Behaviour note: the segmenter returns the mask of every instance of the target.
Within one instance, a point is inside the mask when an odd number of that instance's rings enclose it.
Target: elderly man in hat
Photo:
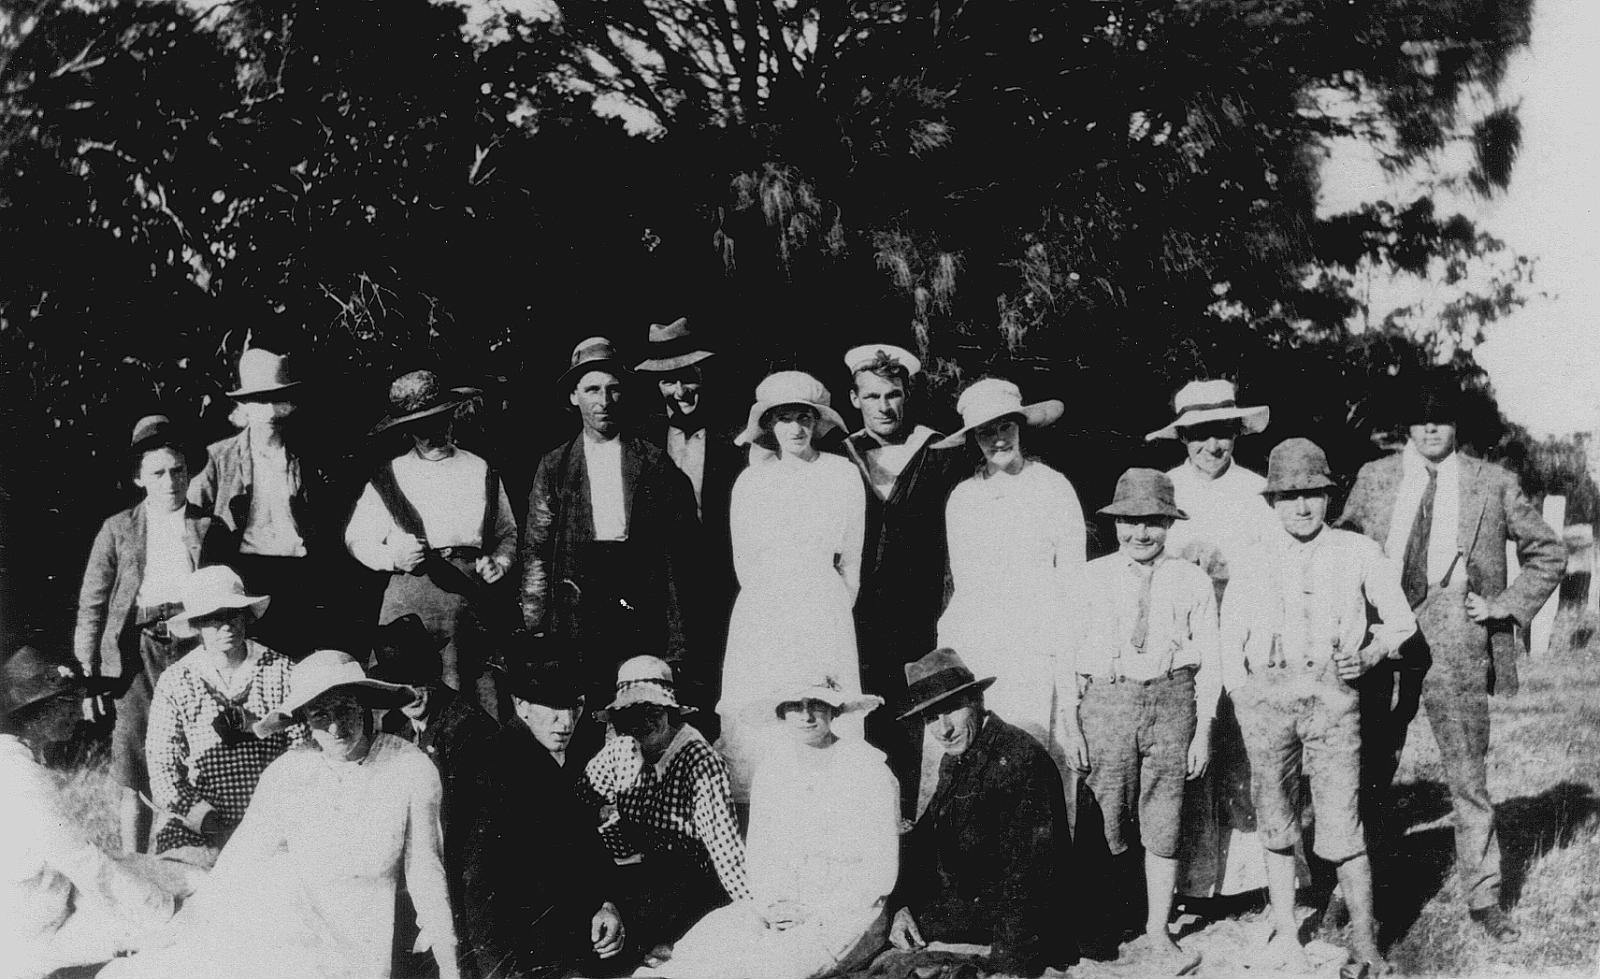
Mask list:
[[[1399,569],[1372,540],[1324,525],[1333,482],[1323,450],[1308,439],[1291,437],[1272,450],[1264,493],[1283,529],[1252,559],[1237,565],[1223,611],[1225,681],[1237,709],[1252,770],[1252,789],[1259,828],[1265,847],[1276,944],[1283,959],[1302,972],[1311,966],[1299,944],[1295,906],[1295,847],[1300,835],[1300,775],[1308,773],[1315,818],[1315,852],[1335,865],[1351,917],[1351,954],[1381,972],[1387,967],[1377,947],[1370,866],[1359,808],[1361,738],[1357,683],[1374,666],[1400,655],[1401,646],[1416,630],[1415,620],[1400,588]]]
[[[261,637],[293,658],[308,652],[315,628],[307,620],[335,602],[330,592],[338,580],[329,565],[330,501],[323,475],[306,456],[305,431],[296,414],[305,386],[292,370],[289,358],[259,347],[244,350],[238,365],[239,386],[228,394],[237,404],[230,418],[241,431],[208,447],[206,463],[187,488],[189,501],[215,516],[237,536],[237,555],[230,560],[252,592],[274,596],[273,616],[259,625]]]
[[[1461,454],[1457,449],[1457,424],[1461,417],[1461,387],[1457,379],[1438,375],[1423,386],[1409,412],[1409,440],[1401,452],[1362,466],[1339,523],[1379,541],[1390,558],[1400,562],[1402,587],[1417,619],[1420,638],[1406,653],[1406,667],[1431,662],[1419,695],[1438,746],[1454,809],[1457,872],[1470,915],[1496,943],[1514,943],[1521,935],[1501,905],[1500,848],[1485,776],[1490,727],[1487,696],[1517,692],[1515,626],[1525,628],[1560,581],[1565,565],[1565,546],[1523,494],[1515,476],[1503,468]],[[1386,788],[1405,738],[1404,715],[1380,723],[1374,733],[1388,741],[1389,755],[1379,783]],[[1507,581],[1507,543],[1514,544],[1521,571]],[[1385,690],[1380,708],[1388,709],[1390,692]]]
[[[628,373],[610,340],[597,336],[579,343],[559,384],[580,416],[582,431],[541,458],[534,477],[523,541],[522,611],[525,628],[569,641],[583,653],[586,689],[597,699],[606,696],[616,665],[626,651],[647,648],[680,663],[688,650],[687,605],[683,600],[684,577],[694,565],[695,501],[690,481],[662,450],[644,439],[623,433],[624,382]]]
[[[514,705],[515,716],[496,738],[497,763],[502,773],[485,837],[489,901],[481,910],[483,939],[475,939],[477,967],[481,975],[610,974],[627,938],[615,900],[616,867],[589,814],[574,792],[585,762],[573,740],[586,702],[574,669],[562,658],[544,659],[553,652],[547,643],[505,658],[503,683]]]
[[[403,432],[409,449],[376,468],[357,502],[344,532],[349,553],[370,569],[389,575],[378,620],[382,624],[411,613],[420,617],[428,632],[439,639],[444,682],[462,691],[498,718],[501,712],[493,677],[484,670],[495,632],[508,633],[515,625],[514,599],[506,590],[494,588],[514,563],[518,541],[516,522],[500,476],[486,460],[454,443],[453,426],[456,411],[481,393],[476,388],[444,388],[434,371],[416,370],[399,376],[390,387],[390,411],[375,427],[372,433]]]
[[[85,699],[109,688],[110,679],[86,678],[72,666],[52,661],[29,645],[9,654],[0,666],[0,782],[6,789],[6,848],[4,884],[0,884],[0,941],[8,976],[38,979],[65,968],[96,963],[134,949],[173,915],[174,895],[130,864],[120,862],[91,842],[80,830],[55,778],[42,762],[46,747],[72,739]]]
[[[615,693],[605,712],[616,736],[589,762],[578,785],[580,799],[603,814],[600,831],[618,867],[616,882],[619,903],[629,931],[628,946],[636,956],[675,940],[708,912],[733,900],[749,899],[743,842],[740,836],[726,763],[696,728],[685,723],[684,715],[694,709],[678,703],[671,665],[654,656],[637,656],[623,662],[617,670]]]
[[[1178,871],[1179,824],[1186,782],[1204,774],[1209,762],[1211,731],[1222,683],[1218,651],[1218,617],[1210,578],[1194,565],[1166,553],[1168,529],[1188,516],[1175,505],[1172,480],[1154,469],[1134,468],[1119,477],[1112,502],[1098,512],[1113,518],[1119,551],[1084,565],[1075,594],[1082,609],[1065,676],[1058,685],[1071,765],[1082,774],[1100,807],[1106,844],[1114,858],[1129,850],[1129,833],[1136,823],[1144,853],[1145,917],[1143,934],[1127,949],[1132,957],[1147,959],[1152,971],[1182,975],[1199,964],[1199,957],[1175,944],[1167,929]]]
[[[227,559],[234,545],[227,528],[204,510],[185,501],[190,482],[188,453],[182,436],[166,415],[154,415],[141,418],[134,428],[128,456],[135,484],[143,493],[143,500],[105,520],[94,540],[80,589],[74,638],[74,653],[84,674],[117,681],[107,691],[117,697],[111,744],[111,778],[122,787],[119,803],[119,827],[125,852],[142,850],[147,820],[140,808],[137,795],[150,789],[144,742],[153,693],[160,676],[193,643],[171,636],[166,621],[181,610],[180,593],[186,577],[199,566]]]
[[[915,826],[903,838],[899,880],[885,907],[892,912],[889,940],[898,952],[913,952],[934,942],[990,945],[986,971],[1013,976],[1039,976],[1046,967],[1070,963],[1076,956],[1071,891],[1070,838],[1063,789],[1057,766],[1037,740],[985,708],[983,692],[996,678],[977,679],[954,650],[941,648],[906,666],[908,708],[900,717],[920,720],[943,752],[937,789]]]
[[[955,484],[972,470],[962,453],[936,452],[931,446],[944,435],[911,420],[911,389],[922,364],[908,350],[891,344],[869,344],[849,349],[844,359],[852,378],[851,403],[861,414],[863,428],[844,439],[845,454],[857,465],[866,488],[866,529],[859,590],[854,610],[864,689],[894,704],[904,700],[904,667],[935,645],[935,626],[946,595],[946,549],[945,502]],[[901,786],[903,811],[914,813],[919,772],[920,740],[887,715],[867,717],[868,735],[886,754]]]

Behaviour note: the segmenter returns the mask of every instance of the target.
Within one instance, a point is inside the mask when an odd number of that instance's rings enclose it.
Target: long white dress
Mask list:
[[[860,693],[860,672],[852,611],[858,588],[865,519],[865,491],[855,465],[841,457],[822,453],[809,463],[794,457],[777,458],[747,467],[735,481],[729,514],[735,569],[740,587],[731,617],[718,710],[723,726],[718,747],[728,762],[735,800],[746,803],[753,769],[775,727],[772,709],[779,692],[812,683],[819,674],[831,674],[846,693]],[[846,738],[861,738],[860,715],[847,715],[835,732]]]
[[[977,677],[996,676],[998,681],[985,693],[986,707],[1036,738],[1045,747],[1069,783],[1064,744],[1056,713],[1057,655],[1065,651],[1072,633],[1071,595],[1077,572],[1086,561],[1086,531],[1079,497],[1066,477],[1040,462],[1027,460],[1019,474],[989,473],[985,468],[957,485],[947,501],[946,520],[949,561],[955,591],[938,625],[938,645],[954,649]],[[926,803],[936,779],[925,777],[919,793],[919,808]],[[924,752],[925,770],[931,753]]]
[[[678,942],[660,974],[704,979],[804,979],[834,970],[882,913],[884,898],[894,886],[898,869],[898,788],[881,752],[862,741],[842,740],[822,750],[791,742],[775,742],[755,773],[746,859],[752,897],[710,912]],[[760,911],[778,901],[791,902],[803,911],[803,922],[782,932],[767,927]]]
[[[379,733],[362,762],[334,762],[315,749],[293,750],[279,757],[264,772],[243,821],[222,852],[211,875],[172,922],[166,935],[137,955],[113,963],[100,973],[101,979],[210,979],[227,975],[230,979],[387,979],[391,970],[396,882],[403,870],[422,935],[419,946],[455,942],[440,852],[440,783],[433,764],[423,752],[399,738]]]

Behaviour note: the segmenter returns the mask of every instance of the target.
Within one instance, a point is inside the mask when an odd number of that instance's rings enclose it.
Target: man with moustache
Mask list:
[[[962,453],[934,451],[932,444],[944,436],[924,425],[910,423],[908,407],[911,383],[922,365],[909,351],[891,344],[869,344],[848,350],[844,360],[852,376],[851,404],[862,414],[863,428],[844,440],[845,455],[857,465],[866,487],[867,509],[860,589],[854,609],[864,691],[898,704],[905,695],[904,667],[935,645],[936,624],[946,595],[945,502],[954,484],[972,468]],[[903,812],[914,815],[921,757],[920,732],[911,731],[883,712],[867,716],[867,735],[886,755],[901,787]]]
[[[689,605],[683,598],[685,576],[693,566],[695,498],[689,481],[662,450],[641,437],[623,434],[624,381],[629,375],[609,338],[593,337],[579,342],[560,381],[582,422],[580,434],[543,456],[535,473],[521,549],[523,566],[521,600],[524,625],[532,632],[556,637],[582,653],[581,679],[591,697],[602,698],[610,692],[618,661],[642,649],[653,650],[669,661],[683,662],[687,651]]]
[[[1401,563],[1401,585],[1416,615],[1420,638],[1403,650],[1406,668],[1427,670],[1419,695],[1436,742],[1452,800],[1456,833],[1456,870],[1471,919],[1495,942],[1509,945],[1521,935],[1501,904],[1500,848],[1485,774],[1490,731],[1488,695],[1512,695],[1518,690],[1516,625],[1525,628],[1561,580],[1566,547],[1523,494],[1512,472],[1457,452],[1457,427],[1462,411],[1461,384],[1456,379],[1438,374],[1422,383],[1409,410],[1409,440],[1401,452],[1362,466],[1339,523],[1379,541],[1389,558]],[[1387,741],[1383,771],[1369,781],[1369,790],[1386,788],[1404,743],[1407,717],[1388,715],[1392,690],[1384,687],[1375,714],[1364,718],[1372,736]],[[1507,543],[1514,543],[1521,571],[1507,583]]]

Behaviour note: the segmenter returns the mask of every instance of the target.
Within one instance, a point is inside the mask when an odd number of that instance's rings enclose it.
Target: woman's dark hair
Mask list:
[[[811,698],[803,700],[794,700],[782,702],[776,705],[775,714],[779,720],[783,720],[786,714],[792,711],[806,710],[807,705],[817,705],[813,709],[825,709],[831,719],[837,718],[841,712],[841,710],[823,701]]]
[[[770,432],[774,422],[774,417],[778,411],[790,408],[798,408],[804,410],[810,414],[814,421],[820,420],[821,416],[816,407],[802,402],[793,402],[773,406],[765,410],[760,416],[759,425],[763,431]]]

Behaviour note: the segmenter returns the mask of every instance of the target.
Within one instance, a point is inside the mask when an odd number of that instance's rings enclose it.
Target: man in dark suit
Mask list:
[[[610,695],[618,662],[644,650],[670,661],[684,662],[688,645],[690,604],[684,600],[684,581],[693,564],[695,501],[690,482],[661,449],[641,437],[622,433],[625,369],[609,339],[597,337],[579,342],[559,383],[580,415],[583,431],[542,458],[534,476],[522,544],[522,609],[524,625],[533,633],[553,636],[582,651],[581,673],[589,695],[598,700]]]
[[[888,937],[895,948],[907,953],[933,942],[985,944],[992,946],[986,971],[1013,976],[1039,976],[1046,967],[1066,964],[1076,957],[1070,908],[1070,840],[1061,779],[1054,763],[1037,740],[983,708],[983,692],[996,678],[977,679],[952,649],[939,649],[906,666],[908,708],[900,718],[920,718],[944,753],[937,790],[917,824],[902,839],[901,875],[886,905],[893,913]]]
[[[1439,750],[1454,809],[1457,870],[1471,917],[1498,943],[1515,942],[1520,933],[1500,905],[1500,849],[1485,775],[1490,729],[1487,696],[1518,691],[1515,626],[1526,627],[1559,582],[1566,561],[1563,543],[1524,496],[1512,472],[1456,452],[1456,430],[1461,400],[1460,382],[1437,377],[1422,387],[1410,413],[1409,442],[1401,452],[1362,467],[1339,523],[1383,543],[1387,555],[1402,565],[1402,586],[1419,622],[1419,638],[1405,648],[1406,664],[1427,668],[1419,695]],[[1403,713],[1363,737],[1384,736],[1389,746],[1376,779],[1385,789],[1404,742],[1407,716]],[[1508,584],[1506,543],[1514,542],[1521,570]],[[1388,709],[1390,689],[1381,688],[1378,710]]]

